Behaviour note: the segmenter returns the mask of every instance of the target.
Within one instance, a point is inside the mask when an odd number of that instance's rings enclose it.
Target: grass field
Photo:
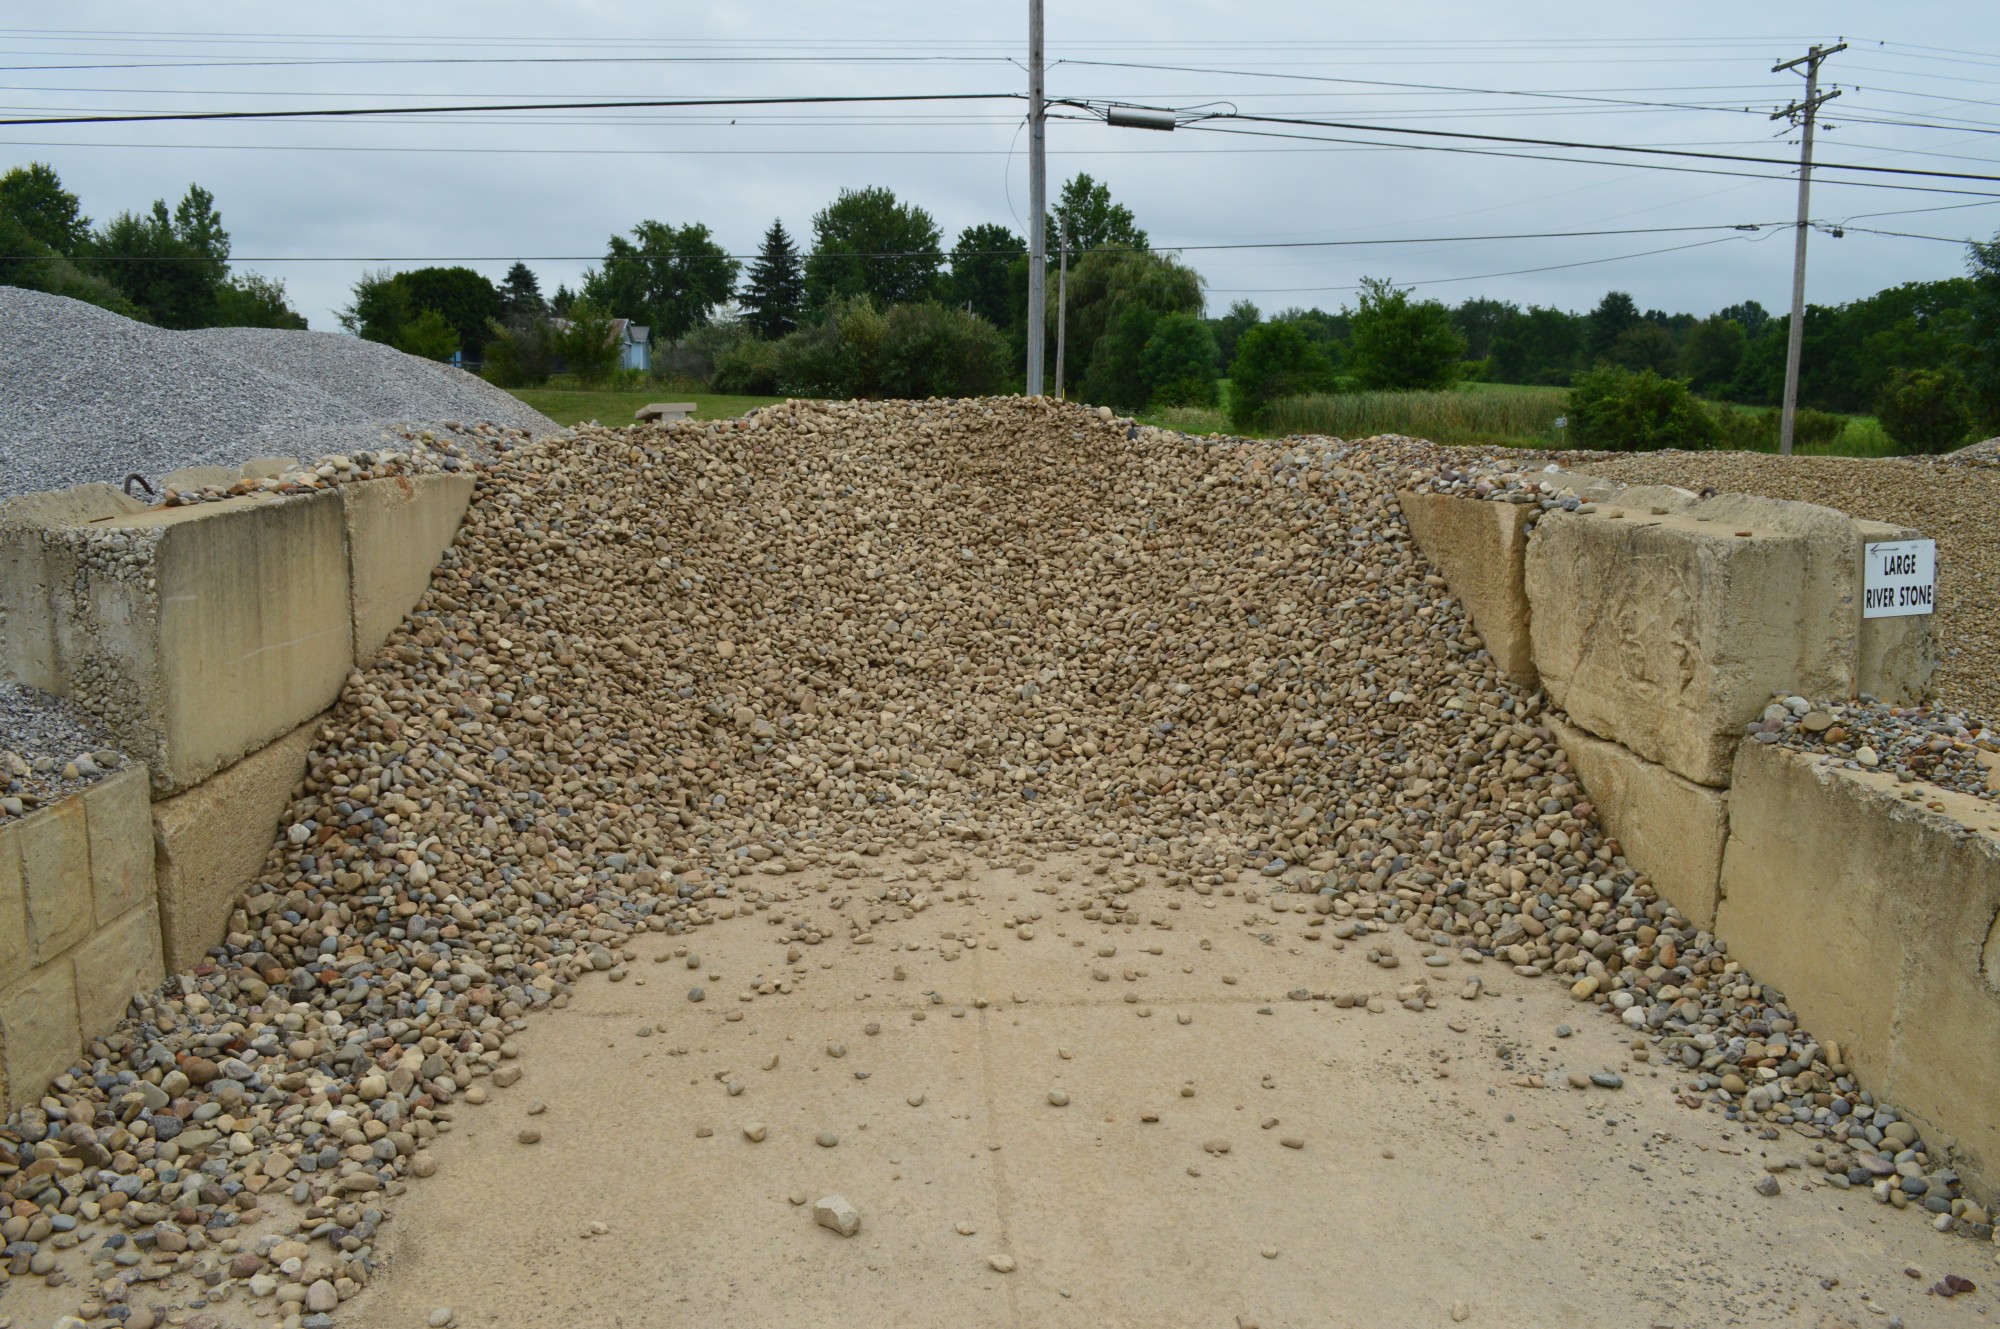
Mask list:
[[[1291,434],[1318,434],[1351,439],[1386,433],[1412,435],[1444,444],[1541,448],[1569,446],[1552,425],[1566,410],[1566,388],[1476,383],[1436,392],[1371,392],[1289,398],[1274,405],[1268,426],[1249,432],[1254,436],[1281,437]],[[638,408],[652,401],[693,401],[696,419],[731,418],[783,398],[694,393],[657,388],[637,391],[544,388],[513,390],[515,396],[565,427],[591,420],[610,426],[630,424]],[[1872,416],[1854,416],[1839,437],[1826,444],[1807,444],[1796,449],[1801,455],[1896,456],[1897,449]],[[1140,422],[1193,434],[1247,432],[1232,427],[1223,411],[1209,408],[1167,408],[1138,414]],[[1775,451],[1775,443],[1757,449]]]
[[[592,420],[613,427],[634,423],[634,413],[646,404],[657,401],[692,401],[696,406],[695,419],[733,418],[757,407],[776,403],[783,398],[691,393],[661,389],[634,391],[545,388],[512,390],[512,395],[562,425],[569,426]]]
[[[1354,439],[1375,434],[1403,434],[1448,444],[1548,447],[1561,443],[1553,423],[1567,410],[1567,389],[1480,384],[1440,391],[1364,392],[1284,398],[1272,406],[1268,416],[1272,432],[1318,434]]]

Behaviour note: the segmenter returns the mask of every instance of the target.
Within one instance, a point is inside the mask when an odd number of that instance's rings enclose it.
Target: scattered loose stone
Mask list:
[[[516,1137],[519,1144],[530,1145],[538,1144],[542,1138],[542,1134],[538,1129],[527,1127],[519,1130]]]
[[[988,1265],[994,1272],[1005,1274],[1013,1272],[1017,1266],[1014,1257],[1004,1253],[996,1253],[988,1257]]]
[[[814,1203],[813,1210],[814,1220],[817,1225],[833,1231],[844,1237],[851,1237],[859,1231],[861,1224],[861,1214],[843,1197],[837,1194],[824,1197]]]
[[[819,1131],[815,1137],[816,1143],[823,1148],[833,1148],[839,1144],[839,1136],[833,1131]]]

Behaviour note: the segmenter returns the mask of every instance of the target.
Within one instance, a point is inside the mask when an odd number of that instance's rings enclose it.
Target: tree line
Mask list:
[[[175,329],[238,326],[305,329],[307,322],[290,306],[282,282],[255,274],[230,272],[230,239],[211,193],[194,183],[174,208],[157,199],[147,211],[123,211],[99,226],[84,215],[80,197],[64,188],[55,169],[37,162],[0,174],[0,283],[79,299],[144,322]]]

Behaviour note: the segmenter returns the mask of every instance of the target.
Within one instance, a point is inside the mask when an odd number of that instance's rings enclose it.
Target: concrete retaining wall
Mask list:
[[[2000,805],[1958,792],[1901,783],[1892,775],[1831,765],[1811,754],[1746,743],[1736,759],[1716,929],[1748,969],[1782,990],[1816,1035],[1837,1039],[1846,1062],[1934,1141],[1955,1140],[1964,1166],[2000,1179],[2000,886]]]
[[[153,890],[151,825],[145,772],[135,765],[49,807],[0,826],[0,1114],[34,1100],[48,1080],[73,1062],[84,1039],[115,1024],[133,995],[151,988],[163,975],[158,912]]]
[[[140,762],[71,799],[0,827],[0,1111],[31,1099],[74,1058],[83,1041],[115,1025],[132,994],[195,965],[223,938],[234,903],[262,869],[283,813],[302,777],[319,717],[333,704],[350,671],[369,660],[422,596],[473,495],[471,476],[440,474],[369,481],[293,496],[260,495],[172,508],[149,508],[102,484],[0,502],[0,677],[70,698]]]
[[[1744,738],[1776,693],[1824,701],[1864,694],[1898,705],[1925,700],[1936,665],[1930,617],[1862,620],[1858,598],[1863,544],[1921,534],[1810,505],[1736,496],[1704,499],[1672,489],[1620,489],[1582,476],[1559,477],[1586,502],[1579,511],[1425,494],[1401,495],[1414,535],[1470,611],[1497,664],[1514,678],[1536,679],[1563,713],[1551,722],[1576,775],[1628,861],[1695,925],[1715,931],[1751,972],[1782,991],[1819,1037],[1838,1043],[1845,1063],[1920,1125],[1924,1139],[1957,1144],[1962,1165],[1989,1189],[2000,1184],[2000,809],[2000,805]]]

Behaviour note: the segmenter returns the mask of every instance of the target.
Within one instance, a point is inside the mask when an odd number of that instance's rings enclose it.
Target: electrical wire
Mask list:
[[[1411,287],[1440,285],[1532,274],[1619,262],[1705,247],[1743,238],[1738,236],[1725,236],[1689,244],[1608,257],[1492,273],[1412,281],[1397,284]],[[1359,284],[1341,286],[1253,288],[1206,288],[1212,294],[1233,294],[1314,293],[1348,291],[1362,289]]]
[[[168,112],[113,116],[91,115],[0,120],[0,126],[24,126],[111,123],[256,120],[403,115],[456,114],[499,111],[657,109],[716,106],[799,105],[1026,100],[1022,93],[936,93],[928,94],[814,95],[758,97],[646,99],[590,102],[537,102],[491,105],[457,105],[418,107],[370,108],[339,107],[290,110]]]

